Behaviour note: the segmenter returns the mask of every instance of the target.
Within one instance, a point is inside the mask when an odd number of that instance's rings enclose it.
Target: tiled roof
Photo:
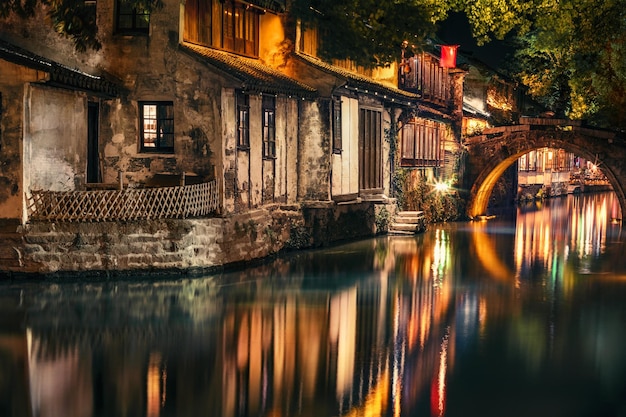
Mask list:
[[[1,39],[0,40],[0,59],[33,69],[49,73],[49,83],[73,89],[86,90],[112,97],[119,96],[121,87],[117,84],[100,76],[92,75],[66,66],[35,54]]]
[[[241,82],[243,91],[255,93],[282,94],[306,98],[312,98],[317,97],[317,91],[313,88],[307,85],[289,77],[282,73],[266,65],[262,64],[259,60],[189,43],[185,43],[181,48],[190,52],[204,61],[220,70],[229,76]]]
[[[317,68],[322,71],[343,79],[347,82],[346,86],[357,89],[380,96],[380,97],[389,101],[394,101],[398,100],[399,104],[414,105],[420,99],[419,95],[387,85],[367,77],[324,62],[314,57],[300,53],[296,53],[295,56],[310,65]]]

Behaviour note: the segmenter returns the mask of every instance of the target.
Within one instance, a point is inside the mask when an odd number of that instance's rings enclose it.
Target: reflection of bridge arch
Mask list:
[[[622,213],[626,213],[626,140],[614,132],[603,131],[581,127],[579,122],[560,119],[529,119],[522,119],[519,125],[501,127],[485,130],[482,135],[467,139],[465,143],[469,153],[468,166],[469,182],[471,186],[467,214],[472,218],[486,213],[490,195],[497,181],[505,171],[509,167],[521,156],[533,150],[546,147],[553,148],[561,148],[578,156],[595,161],[612,186],[619,201]]]

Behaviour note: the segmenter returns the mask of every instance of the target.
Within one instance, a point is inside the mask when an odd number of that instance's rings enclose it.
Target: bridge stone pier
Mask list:
[[[594,162],[608,179],[616,194],[620,204],[622,216],[626,213],[626,199],[625,195],[626,179],[626,137],[615,132],[584,127],[579,121],[561,119],[521,118],[520,124],[487,129],[479,136],[467,138],[464,143],[468,152],[467,169],[465,175],[465,183],[470,192],[466,214],[471,218],[486,214],[490,195],[497,181],[502,175],[519,157],[533,150],[545,147],[561,148],[578,156]]]

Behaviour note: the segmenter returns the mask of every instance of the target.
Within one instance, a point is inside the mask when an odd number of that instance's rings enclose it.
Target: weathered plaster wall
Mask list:
[[[22,179],[22,158],[23,144],[22,137],[23,125],[22,120],[24,109],[24,82],[36,81],[39,76],[37,72],[0,60],[0,219],[14,219],[21,220],[22,214],[22,192],[23,188]]]
[[[296,202],[298,196],[297,192],[298,182],[298,159],[299,137],[300,109],[300,100],[289,100],[286,107],[287,113],[286,140],[286,150],[285,154],[286,162],[284,165],[284,172],[278,174],[282,179],[285,184],[286,202],[292,204]]]
[[[396,110],[386,108],[383,112],[381,139],[382,176],[382,180],[383,194],[388,197],[391,196],[390,183],[391,185],[391,176],[393,169],[391,165],[390,145],[389,141],[391,140],[386,132],[391,126],[391,116],[390,112],[394,112]],[[397,115],[394,115],[394,120],[397,120]]]
[[[26,87],[24,126],[24,157],[25,189],[32,190],[71,191],[85,183],[87,142],[87,99],[85,94],[31,84]]]
[[[450,125],[442,123],[440,129],[443,138],[444,160],[444,164],[441,177],[441,180],[448,180],[452,179],[461,173],[458,170],[457,161],[460,156],[460,152],[462,151],[462,147],[454,132],[454,127]]]
[[[248,159],[238,154],[247,152],[238,150],[236,146],[236,124],[230,123],[227,119],[222,117],[220,129],[222,133],[223,140],[223,144],[221,148],[221,156],[223,171],[223,175],[218,175],[218,181],[222,182],[223,186],[222,205],[224,212],[231,213],[235,211],[236,204],[240,207],[248,207],[249,201],[248,194],[243,195],[240,193],[241,187],[239,182],[242,177],[248,178],[247,161],[245,166],[239,167],[240,162]],[[221,94],[221,110],[226,114],[236,114],[234,89],[224,89]]]
[[[111,16],[113,16],[112,2],[99,2],[99,15],[104,17],[99,29],[103,39],[102,64],[106,70],[121,79],[128,92],[127,96],[111,103],[107,128],[103,130],[101,142],[105,143],[105,177],[108,182],[117,177],[118,171],[122,171],[126,181],[140,183],[159,173],[179,174],[183,172],[207,178],[222,177],[223,171],[221,145],[223,132],[218,128],[222,123],[220,114],[222,86],[227,84],[226,80],[197,59],[178,48],[178,23],[179,2],[166,0],[164,10],[151,15],[150,36],[121,36],[114,33]],[[175,154],[140,153],[138,141],[138,112],[137,101],[156,100],[170,101],[174,103]]]
[[[300,143],[298,151],[299,176],[298,195],[299,200],[330,200],[330,161],[329,156],[331,152],[330,146],[330,113],[328,100],[320,100],[316,102],[302,102],[300,108]]]
[[[56,33],[53,29],[53,24],[43,8],[37,7],[34,11],[34,16],[28,19],[24,19],[14,14],[12,14],[5,18],[0,19],[0,34],[3,38],[12,42],[36,54],[49,58],[66,65],[71,68],[77,68],[81,70],[93,69],[93,65],[97,65],[98,61],[93,59],[93,55],[76,51],[76,49],[71,39],[62,36]]]
[[[262,167],[263,161],[262,150],[263,152],[262,125],[262,95],[251,95],[249,100],[250,110],[249,114],[250,118],[250,146],[248,154],[249,155],[250,175],[249,193],[250,197],[250,207],[258,207],[262,202],[262,189],[263,171]]]

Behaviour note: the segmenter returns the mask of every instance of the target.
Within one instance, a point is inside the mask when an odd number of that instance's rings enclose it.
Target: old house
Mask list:
[[[287,73],[304,82],[315,87],[327,106],[323,113],[328,120],[325,124],[331,156],[329,179],[332,200],[344,204],[356,204],[360,201],[366,201],[376,206],[387,202],[395,196],[394,175],[399,168],[409,172],[409,186],[425,179],[433,182],[453,177],[454,157],[460,146],[459,136],[462,119],[462,87],[464,71],[442,66],[438,55],[426,51],[399,61],[387,67],[370,69],[361,67],[349,60],[335,60],[329,63],[318,58],[319,47],[324,42],[315,26],[310,25],[297,25],[293,35],[294,51],[287,65]],[[399,59],[402,51],[398,48]]]
[[[393,207],[391,180],[396,161],[394,126],[413,126],[402,130],[402,163],[442,167],[447,142],[439,132],[459,121],[454,117],[454,88],[447,70],[428,86],[440,89],[440,95],[399,85],[397,66],[369,73],[318,60],[307,33],[287,31],[282,1],[236,1],[164,0],[164,8],[151,14],[126,7],[120,0],[104,0],[88,3],[96,17],[101,50],[77,52],[71,42],[39,23],[48,19],[43,12],[26,21],[10,15],[0,27],[0,142],[2,149],[0,216],[7,225],[1,257],[6,272],[97,271],[208,268],[262,257],[284,248],[315,245],[375,233],[375,207]]]

